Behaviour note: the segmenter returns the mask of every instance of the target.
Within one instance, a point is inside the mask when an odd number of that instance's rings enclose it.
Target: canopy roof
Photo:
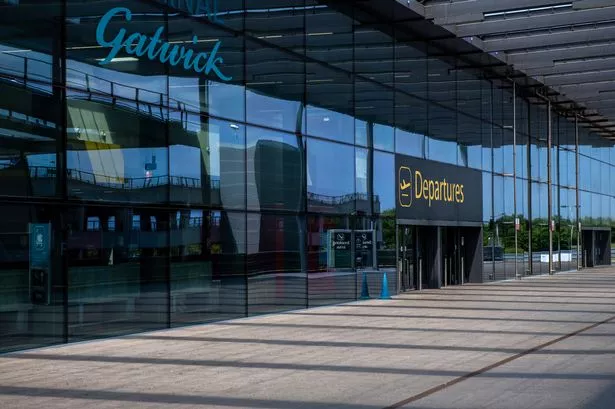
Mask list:
[[[396,1],[460,39],[502,62],[508,67],[507,76],[527,87],[533,87],[543,95],[548,96],[558,107],[580,115],[603,136],[615,139],[615,2],[610,0],[398,0]]]

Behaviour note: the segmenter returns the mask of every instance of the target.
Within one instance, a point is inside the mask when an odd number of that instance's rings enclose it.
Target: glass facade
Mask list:
[[[0,52],[0,211],[0,352],[356,300],[361,290],[357,271],[388,271],[393,283],[397,268],[395,157],[396,153],[480,170],[483,177],[483,244],[492,256],[483,260],[483,280],[513,279],[517,270],[537,275],[549,272],[541,257],[549,247],[548,155],[551,159],[553,248],[559,255],[555,270],[576,269],[579,226],[598,229],[615,227],[615,146],[559,112],[549,114],[546,103],[513,92],[512,84],[491,78],[398,29],[394,21],[379,21],[356,10],[314,0],[132,0],[126,1],[45,0],[4,2],[0,7],[4,20]],[[373,250],[345,252],[331,247],[332,235],[372,233]],[[498,257],[517,257],[518,270]],[[549,119],[553,137],[550,154],[548,140]]]

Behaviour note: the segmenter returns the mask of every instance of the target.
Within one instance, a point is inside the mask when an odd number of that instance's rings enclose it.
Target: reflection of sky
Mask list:
[[[340,196],[353,193],[355,189],[354,184],[354,171],[355,163],[354,148],[344,145],[310,139],[308,143],[308,158],[307,169],[309,177],[308,182],[309,193],[313,193],[330,196]]]
[[[88,64],[73,60],[67,60],[67,83],[71,86],[76,86],[81,88],[85,88],[89,85],[90,89],[96,90],[100,92],[111,94],[111,85],[113,82],[113,95],[127,99],[136,100],[136,90],[139,89],[139,101],[144,102],[148,102],[156,104],[160,104],[160,95],[166,95],[167,83],[167,77],[164,75],[158,75],[146,76],[120,72],[107,69],[92,64]],[[88,79],[86,83],[86,73]]]
[[[168,148],[136,148],[81,151],[68,151],[67,168],[137,179],[145,176],[145,163],[149,163],[155,154],[158,168],[153,175],[173,175],[200,179],[202,155],[200,148],[175,145]],[[352,193],[355,188],[355,170],[359,179],[366,171],[363,158],[354,156],[354,147],[313,141],[308,148],[308,182],[311,192],[334,196]],[[110,93],[110,81],[124,86],[114,86],[114,94],[134,100],[136,87],[140,89],[139,100],[159,103],[161,94],[166,94],[167,76],[145,76],[115,71],[92,64],[69,60],[67,74],[70,85],[86,87],[85,73],[102,79],[90,78],[89,87]],[[296,118],[299,103],[248,92],[251,109],[249,115],[252,120],[269,126],[280,127],[293,131],[297,126],[287,118]],[[51,59],[49,55],[0,45],[0,71],[23,76],[24,57],[28,57],[28,75],[34,78],[51,79]],[[614,171],[613,167],[581,155],[581,188],[615,194],[615,184],[608,178]],[[242,88],[234,85],[218,84],[210,89],[208,106],[220,113],[231,113],[239,119],[243,119],[243,105],[236,102],[244,97]],[[191,105],[200,105],[199,78],[168,77],[172,97]],[[595,213],[607,215],[613,205],[613,198],[583,193],[580,213],[585,217]],[[428,157],[453,164],[457,162],[457,144],[428,138]],[[512,184],[496,181],[494,200],[496,214],[512,214]],[[380,196],[382,210],[394,207],[394,196],[378,186],[394,183],[394,173],[374,171],[375,193]],[[546,166],[547,152],[544,146],[531,145],[531,177],[546,182]],[[209,174],[220,177],[220,136],[210,131],[208,135],[209,157],[207,164]],[[562,151],[560,155],[561,182],[566,185],[575,185],[575,153]],[[512,173],[512,150],[510,146],[494,149],[495,170]],[[593,157],[615,163],[615,150],[610,146],[590,146],[591,141],[581,146],[581,151]],[[533,217],[546,217],[546,188],[535,188],[532,206]],[[55,166],[55,154],[34,154],[27,157],[30,166]],[[201,130],[199,115],[191,115],[185,126],[189,131],[196,132]],[[483,164],[488,168],[490,164],[489,147],[483,150]],[[352,118],[339,114],[347,125],[347,132],[351,133]],[[526,167],[522,161],[516,170],[523,175]],[[385,144],[388,149],[392,143],[391,132],[387,131],[390,140]],[[271,111],[277,110],[284,113],[274,117]],[[582,139],[590,140],[591,135],[581,134]],[[518,157],[523,159],[526,151],[520,150]],[[358,191],[365,190],[358,180]],[[478,155],[473,162],[479,163]]]
[[[379,196],[380,203],[380,207],[382,211],[393,209],[395,208],[395,174],[394,155],[386,153],[376,152],[374,155],[374,178],[373,182],[374,188],[374,193]]]

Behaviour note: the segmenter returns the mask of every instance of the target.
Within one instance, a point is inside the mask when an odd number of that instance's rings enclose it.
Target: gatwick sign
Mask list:
[[[223,81],[231,81],[232,77],[224,75],[220,66],[225,62],[218,54],[222,41],[217,41],[209,52],[196,51],[188,46],[199,44],[198,36],[193,36],[192,40],[181,43],[174,42],[173,44],[163,41],[165,27],[161,26],[156,29],[155,33],[151,36],[138,32],[128,33],[127,28],[121,28],[113,33],[108,33],[111,20],[117,17],[122,17],[126,23],[131,23],[133,16],[131,10],[124,7],[117,7],[110,10],[101,18],[96,31],[96,41],[101,47],[110,49],[106,57],[100,60],[99,64],[104,66],[112,62],[121,51],[132,56],[145,58],[175,67],[178,66],[188,71],[208,75],[213,74]]]

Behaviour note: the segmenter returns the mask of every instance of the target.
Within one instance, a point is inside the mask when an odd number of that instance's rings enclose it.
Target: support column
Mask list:
[[[515,258],[514,265],[515,274],[515,278],[520,278],[518,270],[518,235],[517,224],[516,222],[518,217],[517,208],[517,181],[516,162],[517,158],[516,151],[517,146],[516,119],[516,84],[517,83],[513,82],[513,203],[514,225]]]
[[[527,218],[528,222],[527,226],[528,232],[528,275],[533,275],[533,249],[532,245],[533,235],[533,228],[532,219],[533,215],[532,208],[532,203],[533,199],[532,192],[531,163],[532,159],[531,148],[532,143],[531,136],[532,138],[531,115],[531,105],[527,103],[527,124],[530,136],[526,147],[527,161],[526,166],[528,178],[527,179]]]
[[[552,156],[552,121],[551,102],[549,99],[548,104],[548,130],[547,149],[548,147],[547,156],[547,167],[548,165],[547,173],[548,195],[548,224],[549,250],[548,271],[549,275],[553,274],[553,235],[552,222],[553,224],[552,216],[552,172],[551,168]]]
[[[576,214],[577,236],[577,270],[580,270],[582,267],[582,261],[580,239],[581,241],[581,232],[580,209],[580,195],[579,191],[580,187],[580,174],[579,172],[580,168],[579,145],[578,118],[578,114],[575,117],[575,163],[576,185]]]

